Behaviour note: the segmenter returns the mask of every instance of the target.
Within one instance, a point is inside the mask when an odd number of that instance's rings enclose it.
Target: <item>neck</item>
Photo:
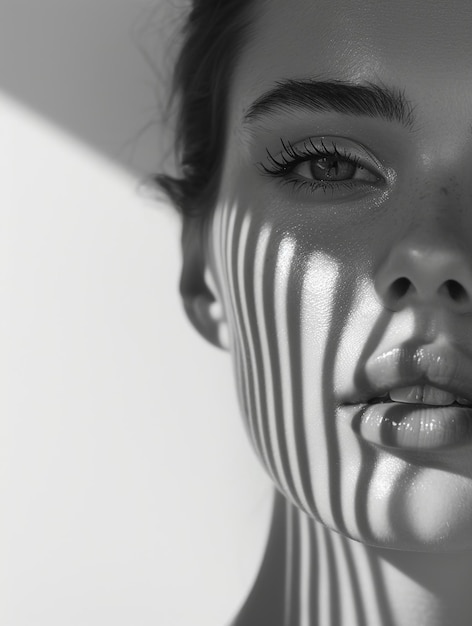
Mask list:
[[[277,626],[402,626],[441,626],[469,626],[472,618],[472,596],[470,585],[472,577],[472,553],[434,554],[410,552],[373,548],[341,536],[309,518],[303,512],[289,504],[278,492],[275,496],[271,529],[266,551],[258,577],[250,595],[233,626],[249,626],[268,623]]]

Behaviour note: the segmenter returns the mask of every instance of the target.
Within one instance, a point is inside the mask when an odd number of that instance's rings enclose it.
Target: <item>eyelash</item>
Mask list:
[[[281,162],[271,155],[268,149],[266,149],[267,154],[270,161],[273,165],[272,169],[260,162],[258,164],[263,170],[266,175],[282,179],[280,184],[291,184],[296,190],[308,188],[309,193],[318,190],[322,190],[325,194],[329,189],[333,193],[338,188],[351,189],[359,185],[359,181],[318,181],[291,177],[290,174],[298,164],[317,158],[336,157],[348,162],[356,167],[361,166],[361,160],[358,156],[351,154],[348,150],[338,149],[334,141],[331,140],[332,149],[327,148],[323,140],[320,140],[322,148],[316,147],[310,138],[308,146],[305,142],[302,150],[293,146],[290,142],[284,143],[284,139],[280,139],[284,150],[280,155]]]

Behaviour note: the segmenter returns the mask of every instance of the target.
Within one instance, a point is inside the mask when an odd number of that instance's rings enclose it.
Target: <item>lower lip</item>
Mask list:
[[[365,405],[356,428],[359,436],[363,439],[379,446],[409,450],[439,450],[445,448],[462,446],[472,443],[472,408],[456,406],[430,406],[394,402]]]

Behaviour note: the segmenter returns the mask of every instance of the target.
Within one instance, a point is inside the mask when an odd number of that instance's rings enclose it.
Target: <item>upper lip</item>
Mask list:
[[[472,402],[472,359],[450,347],[427,345],[414,347],[398,347],[373,357],[368,360],[363,371],[356,376],[355,391],[345,399],[345,404],[356,404],[370,401],[374,398],[382,396],[394,389],[419,385],[430,385]]]

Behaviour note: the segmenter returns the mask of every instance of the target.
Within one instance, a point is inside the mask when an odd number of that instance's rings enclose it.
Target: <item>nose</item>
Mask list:
[[[458,241],[448,240],[438,237],[434,241],[408,237],[393,247],[378,269],[374,281],[376,291],[385,307],[396,312],[408,306],[426,304],[444,307],[456,313],[472,313],[472,252],[468,253],[460,246]]]

